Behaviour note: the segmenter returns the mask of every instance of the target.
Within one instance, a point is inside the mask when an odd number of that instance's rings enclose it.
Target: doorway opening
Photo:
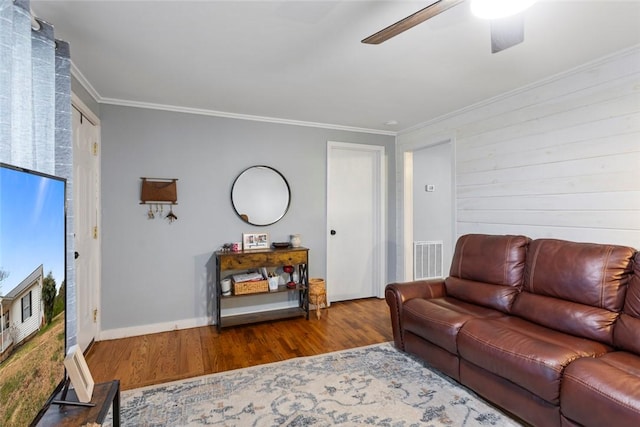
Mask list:
[[[402,220],[398,231],[401,241],[398,247],[398,272],[403,275],[398,280],[408,281],[415,279],[416,263],[415,242],[432,241],[442,242],[441,252],[440,256],[443,262],[439,272],[445,276],[449,269],[456,237],[455,151],[453,138],[441,141],[417,145],[402,150],[401,162],[402,180],[401,196],[399,200]]]

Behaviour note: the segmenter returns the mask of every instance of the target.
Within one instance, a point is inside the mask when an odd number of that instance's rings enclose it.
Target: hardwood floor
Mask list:
[[[99,342],[93,345],[86,356],[87,362],[96,383],[119,378],[123,390],[256,365],[284,360],[296,357],[313,355],[390,341],[393,340],[388,307],[383,299],[367,299],[333,303],[329,309],[323,309],[321,319],[317,320],[313,312],[308,321],[302,317],[293,319],[227,328],[218,333],[213,326],[202,327]]]

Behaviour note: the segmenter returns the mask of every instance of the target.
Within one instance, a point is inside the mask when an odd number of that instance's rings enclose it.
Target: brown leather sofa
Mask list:
[[[613,245],[579,243],[552,239],[532,240],[524,236],[464,235],[457,242],[449,276],[445,279],[388,284],[385,293],[390,310],[395,347],[421,358],[429,364],[525,422],[537,426],[640,426],[640,257],[633,248]]]

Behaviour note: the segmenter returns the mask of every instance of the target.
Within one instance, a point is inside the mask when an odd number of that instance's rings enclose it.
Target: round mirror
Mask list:
[[[250,167],[241,172],[233,184],[231,194],[232,204],[237,214],[246,222],[253,225],[262,226],[273,224],[282,218],[288,210],[290,201],[290,188],[284,176],[271,167],[259,165]]]

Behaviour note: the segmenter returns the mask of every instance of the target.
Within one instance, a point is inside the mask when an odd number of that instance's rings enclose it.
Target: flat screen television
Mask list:
[[[26,426],[35,423],[51,403],[52,396],[63,387],[65,377],[64,361],[66,350],[66,213],[65,206],[66,180],[62,178],[0,163],[0,405],[0,426]]]

